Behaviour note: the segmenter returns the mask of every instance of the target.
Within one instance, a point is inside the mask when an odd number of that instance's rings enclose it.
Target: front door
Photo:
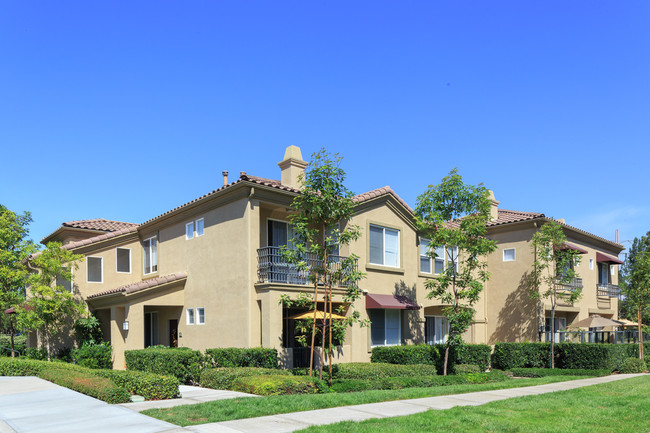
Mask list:
[[[178,320],[176,319],[170,319],[169,322],[169,347],[178,347]]]

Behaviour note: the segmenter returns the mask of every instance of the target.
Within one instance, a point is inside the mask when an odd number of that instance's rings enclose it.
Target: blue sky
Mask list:
[[[650,4],[646,1],[374,1],[363,2],[269,1],[11,2],[0,3],[0,143],[2,158],[0,202],[14,211],[32,211],[32,237],[38,241],[65,221],[98,217],[139,223],[221,186],[221,170],[230,170],[231,180],[241,171],[277,179],[285,146],[299,145],[306,159],[322,147],[342,155],[350,189],[357,193],[388,185],[414,207],[417,196],[456,166],[467,183],[485,183],[507,209],[538,211],[612,240],[617,227],[623,241],[650,231],[648,160],[650,153]]]

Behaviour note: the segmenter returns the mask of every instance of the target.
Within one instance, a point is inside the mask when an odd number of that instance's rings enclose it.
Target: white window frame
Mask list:
[[[204,235],[204,218],[202,217],[195,220],[189,222],[185,224],[185,231],[186,241],[194,238],[199,237]],[[199,222],[201,222],[201,230],[199,233]]]
[[[116,247],[116,271],[117,273],[130,274],[132,273],[132,260],[131,248]],[[129,271],[127,272],[118,270],[118,253],[117,253],[119,249],[129,251]]]
[[[194,238],[194,233],[195,229],[194,225],[194,221],[192,221],[190,222],[185,224],[186,241],[191,239]]]
[[[370,224],[370,228],[371,227],[382,229],[383,235],[383,252],[382,263],[375,263],[370,261],[370,253],[368,253],[368,263],[376,265],[394,268],[400,268],[401,264],[401,230],[396,228],[388,227],[383,226],[375,224]],[[397,232],[397,262],[396,266],[386,264],[386,230]],[[369,234],[368,243],[368,252],[370,249],[370,236]]]
[[[445,316],[437,315],[425,315],[425,327],[426,325],[426,319],[429,318],[434,319],[432,320],[440,319],[441,324],[445,325],[445,330],[443,340],[442,342],[438,342],[434,341],[433,343],[428,342],[430,341],[425,341],[426,343],[431,345],[436,344],[445,344],[447,341],[449,333],[449,323],[446,317]],[[434,334],[433,339],[436,339]],[[434,329],[435,327],[435,322],[434,323]]]
[[[204,231],[205,227],[204,219],[203,217],[195,220],[195,237],[200,237],[204,235]],[[199,222],[201,222],[201,231],[199,234]]]
[[[503,251],[503,261],[506,262],[511,262],[516,261],[516,248],[504,248]],[[513,252],[513,256],[512,259],[507,258],[506,255],[506,251],[511,251]]]
[[[378,310],[383,311],[384,315],[384,344],[373,344],[371,343],[371,347],[381,347],[398,346],[402,344],[402,330],[401,326],[402,318],[401,309],[375,309]],[[398,330],[399,342],[394,344],[387,344],[386,335],[387,334],[386,330],[386,326],[387,322],[386,317],[387,311],[398,311]],[[371,337],[371,341],[372,343],[372,335]]]
[[[157,235],[145,239],[142,241],[143,245],[143,275],[147,275],[159,272],[158,271],[158,242]],[[150,261],[150,268],[151,266],[150,272],[146,272],[146,264],[145,266],[146,252],[149,249]],[[151,247],[152,243],[151,242],[154,238],[156,241],[156,245],[155,264],[153,260],[154,255],[152,254]],[[144,244],[149,240],[149,248],[145,247]],[[155,266],[155,271],[154,269]]]
[[[205,325],[205,307],[196,307],[195,310],[195,321],[196,325]],[[203,318],[202,322],[201,320],[201,315],[199,312],[199,310],[201,310]]]
[[[69,268],[70,270],[71,279],[69,282],[65,281],[66,284],[70,284],[70,287],[68,291],[70,293],[74,293],[74,267],[70,266],[63,266],[63,268]],[[55,285],[59,286],[59,285],[55,278]],[[65,284],[60,284],[61,286],[65,288]]]
[[[196,321],[196,317],[194,308],[187,308],[186,311],[186,324],[189,325],[194,325]]]
[[[430,275],[435,273],[435,261],[428,255],[430,244],[430,240],[426,238],[421,238],[420,241],[419,253],[420,261],[420,273],[426,274]],[[422,259],[427,259],[429,263],[429,272],[427,272],[422,270]],[[424,255],[422,250],[423,246],[425,249]]]
[[[90,283],[103,283],[103,257],[99,256],[87,256],[86,260],[87,264],[86,267],[87,273],[87,282]],[[100,281],[90,281],[89,278],[89,268],[88,263],[89,263],[88,259],[89,259],[91,258],[96,259],[94,258],[100,259]]]
[[[594,268],[594,260],[595,259],[591,258],[589,260],[589,270],[593,270]]]
[[[272,246],[269,241],[270,240],[269,225],[269,221],[273,221],[283,223],[287,225],[287,243],[286,247],[289,249],[295,249],[294,245],[291,241],[295,234],[293,230],[293,226],[290,222],[274,218],[267,218],[266,227],[266,246],[268,247]]]

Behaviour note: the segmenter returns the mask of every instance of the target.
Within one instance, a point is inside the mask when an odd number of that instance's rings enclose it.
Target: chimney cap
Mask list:
[[[225,176],[226,176],[230,173],[226,170],[224,170],[223,172],[222,170],[222,175]]]

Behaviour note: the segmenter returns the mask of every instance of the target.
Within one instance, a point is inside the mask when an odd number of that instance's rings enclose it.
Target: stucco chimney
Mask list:
[[[566,224],[566,222],[564,218],[559,218],[561,219],[557,219],[556,221],[561,224]]]
[[[281,169],[281,184],[287,186],[299,189],[301,185],[299,185],[298,178],[302,173],[303,175],[306,167],[309,164],[302,159],[301,151],[299,147],[292,145],[286,148],[283,160],[277,164]]]
[[[494,221],[498,219],[498,206],[500,202],[496,200],[494,194],[492,190],[488,190],[489,193],[488,198],[491,202],[490,214],[491,220],[492,221]]]
[[[223,179],[223,186],[227,186],[228,184],[228,176],[229,172],[227,171],[222,171]]]

